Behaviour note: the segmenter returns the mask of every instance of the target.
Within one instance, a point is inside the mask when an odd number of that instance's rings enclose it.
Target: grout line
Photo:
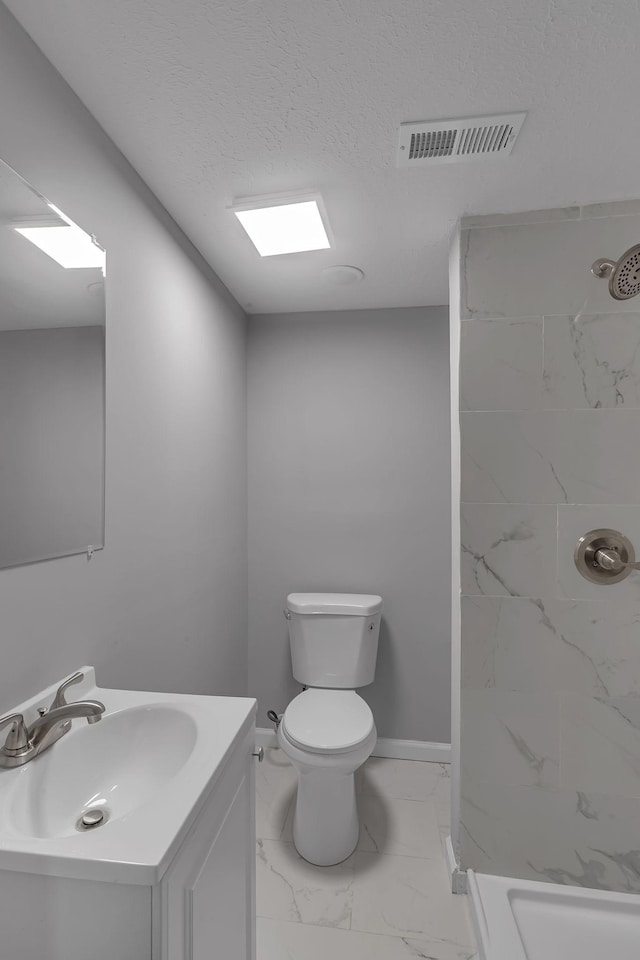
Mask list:
[[[559,501],[554,502],[496,501],[468,501],[460,501],[460,507],[472,506],[485,507],[491,506],[506,507],[539,507],[568,508],[585,507],[600,510],[611,508],[619,508],[632,509],[637,511],[639,507],[639,503],[596,502],[598,503],[571,502]],[[427,761],[430,762],[440,762],[438,761]]]
[[[296,928],[311,926],[334,930],[345,934],[349,933],[362,934],[379,937],[389,940],[405,941],[407,939],[421,939],[433,943],[451,944],[465,948],[468,947],[477,949],[474,943],[462,943],[457,940],[451,940],[432,935],[426,932],[422,933],[417,932],[408,937],[401,934],[380,933],[379,931],[373,931],[356,928],[348,928],[319,923],[295,921],[262,916],[257,918],[276,923],[289,925]]]
[[[344,860],[337,864],[332,865],[328,867],[319,866],[308,862],[298,854],[303,864],[312,869],[316,869],[322,871],[336,867],[340,867],[347,868],[349,859],[354,858],[353,868],[355,872],[355,856],[362,855],[374,857],[391,857],[414,862],[416,860],[431,864],[436,863],[442,863],[446,866],[446,862],[441,851],[437,854],[433,856],[413,856],[408,854],[390,853],[382,851],[362,850],[356,847],[352,853]],[[267,838],[257,838],[265,843],[274,844],[279,844],[283,846],[295,848],[293,841],[280,839],[278,840]]]
[[[611,414],[637,413],[640,408],[640,404],[635,406],[626,402],[624,405],[614,406],[599,406],[545,407],[519,407],[468,409],[461,407],[459,416],[473,414],[493,414],[536,415],[558,413],[568,413],[581,415],[587,413],[602,415]]]

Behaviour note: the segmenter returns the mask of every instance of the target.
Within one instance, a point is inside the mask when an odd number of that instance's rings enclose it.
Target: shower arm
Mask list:
[[[605,279],[610,278],[616,266],[616,263],[606,258],[599,258],[592,264],[591,271],[596,278]]]

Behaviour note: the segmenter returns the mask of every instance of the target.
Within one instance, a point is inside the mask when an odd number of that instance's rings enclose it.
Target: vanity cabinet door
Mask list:
[[[251,867],[247,860],[246,852],[250,811],[249,778],[245,777],[219,832],[207,854],[201,869],[186,892],[186,909],[189,914],[187,922],[191,929],[191,960],[252,960],[251,943],[254,920],[252,913],[252,898],[249,894]]]
[[[153,953],[164,960],[255,960],[255,814],[253,745],[254,733],[252,729],[227,764],[199,816],[162,881],[159,904],[162,915],[159,933],[160,948]]]

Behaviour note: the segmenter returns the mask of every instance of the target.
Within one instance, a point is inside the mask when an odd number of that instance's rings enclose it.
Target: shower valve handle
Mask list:
[[[633,562],[623,561],[618,552],[615,548],[610,547],[597,549],[594,556],[594,562],[606,571],[619,572],[625,569],[632,570],[640,570],[640,562]]]

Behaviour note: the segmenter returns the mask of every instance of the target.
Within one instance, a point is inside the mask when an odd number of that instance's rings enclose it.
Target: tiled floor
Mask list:
[[[442,844],[448,832],[449,804],[448,766],[438,764],[371,758],[357,775],[361,828],[357,851],[346,861],[332,868],[312,866],[298,856],[292,842],[292,823],[296,773],[279,749],[267,749],[264,762],[257,767],[257,825],[258,847],[257,872],[258,960],[396,960],[423,958],[430,960],[467,960],[477,957],[465,897],[450,894]]]

